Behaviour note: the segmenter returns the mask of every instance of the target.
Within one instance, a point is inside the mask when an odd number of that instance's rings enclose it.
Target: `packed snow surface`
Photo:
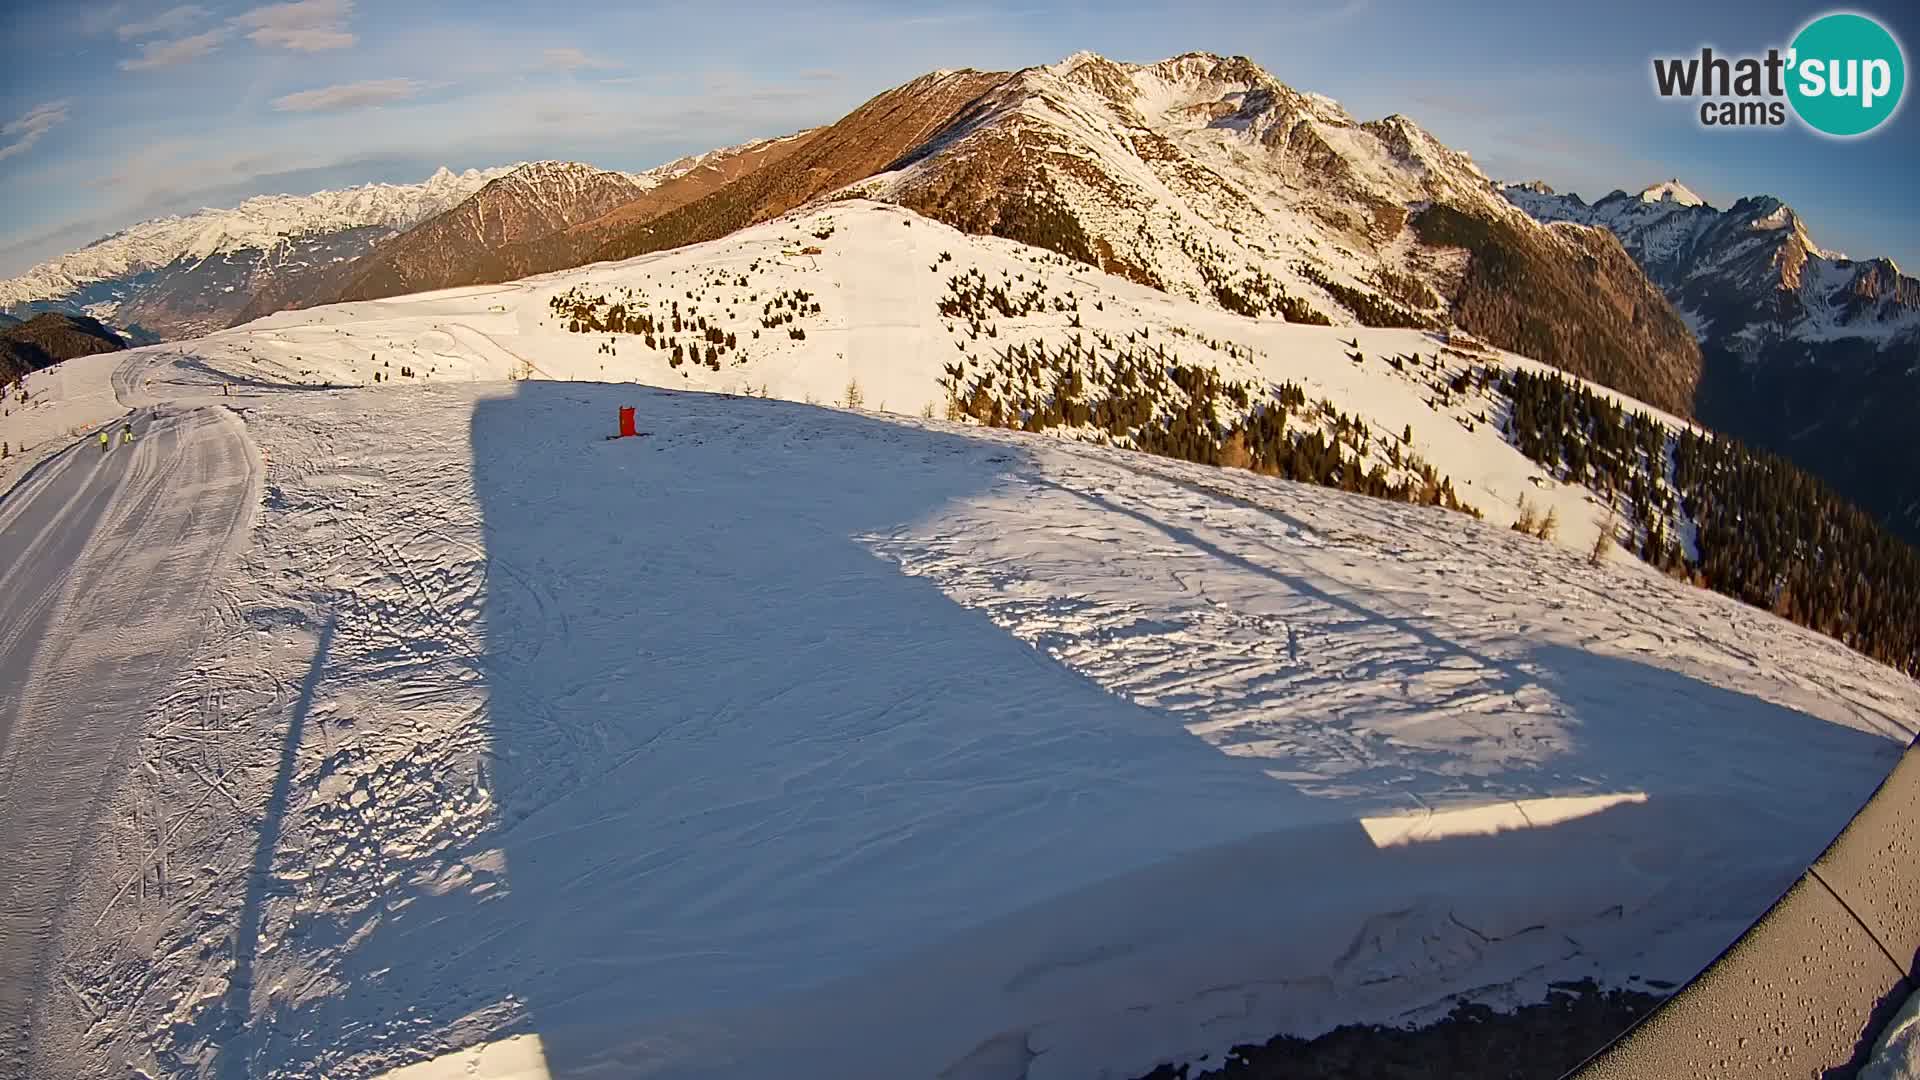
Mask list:
[[[37,372],[0,436],[31,422],[41,441],[103,418],[104,402],[243,427],[248,454],[214,454],[207,477],[123,465],[89,445],[49,458],[0,502],[6,522],[58,520],[49,468],[128,469],[105,497],[191,516],[241,483],[251,517],[235,543],[194,546],[182,531],[96,528],[66,542],[91,584],[55,589],[56,612],[83,602],[191,643],[170,676],[102,721],[52,699],[46,656],[96,663],[121,639],[54,617],[3,677],[45,702],[0,748],[0,815],[39,805],[22,768],[103,721],[130,727],[88,810],[0,852],[0,883],[25,861],[67,867],[59,895],[33,894],[53,932],[32,939],[33,1075],[527,1077],[1117,1077],[1346,1022],[1429,1020],[1462,994],[1503,1006],[1538,999],[1557,978],[1656,988],[1684,981],[1763,910],[1860,806],[1920,726],[1915,684],[1808,631],[1619,558],[1603,563],[1504,528],[1527,465],[1489,430],[1440,421],[1385,364],[1352,364],[1334,331],[1236,319],[1077,270],[1086,322],[1235,336],[1255,373],[1300,380],[1397,429],[1402,411],[1432,433],[1417,441],[1489,521],[1054,438],[826,405],[858,381],[868,404],[919,412],[956,349],[937,312],[939,252],[994,273],[1045,270],[1024,248],[965,238],[889,208],[844,206],[821,255],[783,256],[814,218],[775,223],[713,245],[504,286],[289,313],[215,336]],[[672,368],[622,335],[615,354],[553,322],[549,299],[578,285],[696,292],[700,275],[821,296],[805,340],[771,336],[737,369]],[[144,603],[182,550],[199,551],[205,599]],[[619,406],[635,407],[643,437],[608,441]],[[1379,331],[1362,350],[1411,348],[1418,334]],[[22,625],[10,567],[0,625]]]

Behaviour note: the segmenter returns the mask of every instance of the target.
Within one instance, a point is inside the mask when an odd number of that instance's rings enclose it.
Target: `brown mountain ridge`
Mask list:
[[[1509,203],[1467,156],[1444,146],[1403,116],[1360,123],[1329,99],[1289,89],[1247,58],[1189,54],[1148,65],[1124,64],[1086,53],[1019,72],[941,71],[881,93],[831,125],[711,154],[641,190],[587,166],[545,166],[577,182],[531,184],[517,173],[495,181],[460,205],[348,264],[321,288],[293,297],[259,297],[246,319],[271,310],[512,279],[712,240],[822,198],[861,196],[892,201],[956,227],[1037,245],[1166,291],[1235,312],[1298,321],[1463,328],[1684,416],[1700,377],[1700,352],[1673,307],[1606,230],[1539,223]]]

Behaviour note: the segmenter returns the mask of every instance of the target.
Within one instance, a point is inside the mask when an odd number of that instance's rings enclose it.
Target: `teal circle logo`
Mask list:
[[[1807,125],[1826,135],[1845,137],[1863,135],[1880,126],[1896,112],[1904,90],[1905,62],[1900,45],[1890,32],[1872,18],[1854,13],[1833,13],[1817,18],[1805,26],[1791,42],[1788,96],[1794,110]]]

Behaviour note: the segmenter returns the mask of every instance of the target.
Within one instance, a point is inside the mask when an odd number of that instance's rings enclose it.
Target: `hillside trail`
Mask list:
[[[122,779],[143,720],[193,647],[217,581],[243,542],[257,494],[258,458],[237,415],[189,391],[172,400],[156,394],[149,381],[155,357],[130,355],[111,378],[115,395],[130,412],[110,425],[106,449],[90,433],[32,470],[0,502],[0,837],[0,1022],[0,1075],[30,1074],[39,1012],[58,988],[47,985],[75,877],[99,839],[103,809]]]

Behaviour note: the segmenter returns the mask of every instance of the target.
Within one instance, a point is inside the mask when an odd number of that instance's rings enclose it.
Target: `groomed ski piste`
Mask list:
[[[1439,417],[1414,379],[1346,353],[1434,352],[1422,331],[1303,327],[1226,315],[998,240],[967,237],[889,206],[854,201],[818,208],[697,247],[515,283],[286,313],[207,338],[74,361],[34,375],[0,428],[14,448],[0,501],[1,732],[0,971],[31,993],[0,998],[30,1075],[276,1077],[1133,1077],[1164,1061],[1217,1066],[1232,1045],[1362,1022],[1425,1023],[1463,998],[1509,1008],[1576,978],[1657,991],[1684,982],[1762,912],[1849,819],[1920,728],[1920,687],[1825,638],[1617,555],[1589,563],[1599,512],[1582,489],[1553,486],[1493,428]],[[1061,438],[940,420],[957,331],[937,308],[949,275],[1041,275],[1078,295],[1081,330],[1235,341],[1251,376],[1291,380],[1413,443],[1487,520]],[[552,300],[617,289],[716,311],[745,295],[808,292],[804,339],[772,330],[712,368],[668,363],[627,336],[570,332]],[[1562,514],[1558,545],[1510,531],[1521,494]],[[136,441],[101,452],[92,431],[131,412]],[[635,406],[642,437],[609,441],[618,407]],[[1067,333],[1058,311],[998,331]],[[84,790],[42,782],[54,768],[92,779]]]

